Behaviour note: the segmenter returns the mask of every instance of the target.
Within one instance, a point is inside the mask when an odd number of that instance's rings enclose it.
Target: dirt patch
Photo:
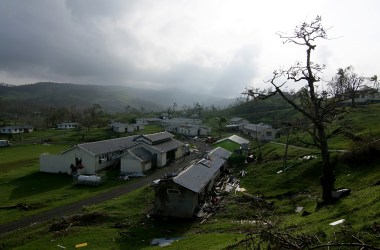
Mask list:
[[[91,213],[82,213],[60,218],[55,220],[49,227],[49,231],[57,231],[66,230],[71,227],[76,226],[86,226],[100,224],[105,222],[109,217],[107,214],[98,212],[95,212]]]

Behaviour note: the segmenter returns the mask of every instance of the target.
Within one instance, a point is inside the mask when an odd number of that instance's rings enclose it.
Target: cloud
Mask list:
[[[380,53],[375,42],[380,34],[374,29],[374,25],[379,18],[371,12],[365,12],[378,4],[369,0],[364,0],[370,4],[361,4],[359,13],[370,13],[372,19],[365,15],[352,22],[352,17],[358,7],[355,2],[345,1],[348,13],[336,14],[336,9],[341,5],[325,1],[310,8],[300,0],[296,0],[290,4],[271,0],[259,4],[244,0],[231,1],[201,0],[188,1],[184,0],[133,0],[129,1],[73,0],[61,1],[39,0],[30,1],[12,0],[0,1],[0,81],[7,81],[17,84],[29,83],[33,81],[49,81],[98,84],[120,84],[150,88],[180,88],[184,90],[199,90],[213,95],[231,97],[239,95],[247,85],[254,84],[261,86],[264,80],[269,79],[272,71],[281,66],[285,66],[303,58],[302,50],[288,45],[284,46],[275,34],[276,31],[291,31],[301,20],[313,18],[316,14],[325,15],[328,24],[334,24],[332,31],[343,39],[333,40],[317,48],[318,52],[314,58],[334,69],[329,71],[334,73],[336,68],[351,65],[357,66],[358,72],[365,74],[376,74],[379,69],[373,60],[375,54]]]

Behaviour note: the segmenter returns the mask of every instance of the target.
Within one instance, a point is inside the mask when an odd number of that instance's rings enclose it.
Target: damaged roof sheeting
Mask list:
[[[128,136],[130,137],[125,137],[107,140],[91,142],[88,143],[78,144],[77,147],[81,148],[86,151],[93,155],[98,155],[110,152],[118,151],[119,150],[123,150],[132,146],[139,143],[133,140],[137,137],[135,136]]]
[[[180,173],[175,177],[173,179],[174,182],[196,193],[200,193],[215,176],[226,161],[228,159],[223,159],[216,154],[213,156],[207,157],[210,159],[203,159],[197,162],[196,164],[192,165]],[[221,150],[216,152],[222,152]]]

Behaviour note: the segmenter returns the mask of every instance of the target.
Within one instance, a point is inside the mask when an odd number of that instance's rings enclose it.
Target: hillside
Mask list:
[[[271,124],[275,126],[278,125],[279,121],[283,121],[287,119],[294,114],[295,114],[294,110],[284,99],[277,95],[267,99],[263,100],[252,100],[248,102],[243,102],[239,104],[232,107],[226,109],[225,112],[229,117],[241,117],[246,119],[254,123],[267,123]]]
[[[87,243],[90,249],[158,249],[150,244],[154,238],[175,239],[167,249],[260,249],[280,249],[278,244],[282,244],[283,249],[326,249],[330,245],[330,249],[360,249],[359,245],[366,244],[373,247],[368,249],[378,249],[380,241],[380,151],[379,104],[360,107],[343,115],[329,130],[330,148],[348,151],[334,151],[332,155],[336,169],[336,188],[347,188],[351,190],[349,195],[339,200],[335,204],[318,208],[317,203],[320,199],[320,158],[317,149],[290,146],[287,166],[283,166],[284,146],[280,144],[268,143],[261,145],[262,161],[248,164],[238,160],[231,162],[230,175],[240,180],[240,187],[246,191],[225,193],[218,196],[218,202],[210,206],[210,216],[191,220],[164,219],[147,216],[153,205],[154,199],[153,189],[147,186],[133,192],[94,206],[87,206],[71,217],[56,218],[52,221],[14,232],[0,237],[0,249],[18,248],[22,249],[71,248],[80,243]],[[11,192],[12,202],[23,200],[32,200],[38,194],[59,203],[71,198],[58,195],[67,192],[78,196],[84,193],[99,192],[102,188],[73,187],[69,178],[58,183],[59,176],[53,176],[57,183],[53,190],[49,190],[47,185],[42,185],[42,191],[34,191],[38,188],[21,192],[21,184],[25,179],[38,177],[36,163],[30,159],[16,168],[28,174],[9,170],[0,181]],[[258,152],[257,144],[251,143],[254,153]],[[343,220],[341,224],[334,226],[329,224]],[[248,173],[244,176],[238,174],[243,170]],[[18,157],[8,157],[10,162]],[[297,143],[294,135],[291,142]],[[19,214],[29,212],[19,210]],[[46,180],[51,177],[45,175]],[[284,141],[281,137],[278,142]]]
[[[172,89],[170,90],[150,90],[111,85],[83,85],[64,83],[41,82],[33,84],[16,86],[0,86],[0,98],[3,110],[11,109],[17,107],[32,111],[38,111],[43,108],[50,107],[70,107],[75,105],[79,108],[88,107],[94,104],[100,104],[105,111],[110,113],[123,112],[128,105],[138,110],[142,107],[147,111],[158,111],[165,110],[176,102],[179,107],[183,105],[192,105],[197,102],[207,105],[226,105],[230,101],[226,99],[207,96],[200,93],[184,93],[179,90]]]

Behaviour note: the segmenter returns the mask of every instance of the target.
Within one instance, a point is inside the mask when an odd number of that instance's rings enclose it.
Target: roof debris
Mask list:
[[[329,224],[329,225],[334,226],[341,224],[345,222],[345,219],[342,219],[338,220]]]
[[[183,239],[183,237],[179,237],[177,238],[157,238],[153,239],[152,238],[151,245],[157,245],[161,247],[165,247],[171,245],[172,243],[181,239]]]

